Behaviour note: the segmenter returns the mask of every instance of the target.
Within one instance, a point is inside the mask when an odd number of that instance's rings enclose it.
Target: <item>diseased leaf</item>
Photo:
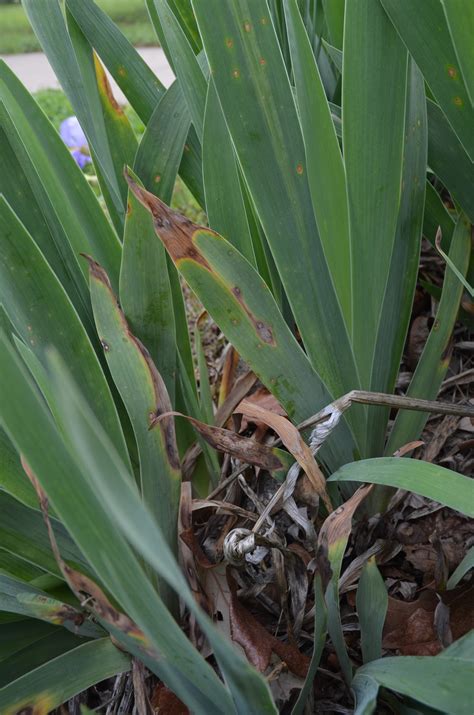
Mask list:
[[[155,229],[180,272],[203,302],[205,307],[237,350],[285,408],[290,418],[299,421],[314,413],[316,406],[328,404],[331,400],[325,387],[314,371],[284,321],[268,288],[247,261],[224,239],[214,232],[194,224],[170,209],[157,198],[137,185],[129,175],[129,185],[137,197],[148,209],[153,216]],[[346,425],[339,430],[336,460],[341,458],[342,450],[346,447],[346,454],[351,454],[350,439]],[[324,459],[331,459],[330,453],[331,445],[327,445]]]
[[[132,333],[113,293],[107,274],[96,262],[89,258],[90,284],[93,309],[99,336],[110,371],[123,400],[131,421],[137,443],[140,463],[140,485],[142,497],[162,530],[166,540],[172,550],[176,549],[177,518],[181,476],[180,465],[173,420],[165,416],[153,430],[149,430],[158,416],[171,411],[171,403],[164,382],[145,347]]]
[[[46,593],[20,580],[0,574],[0,610],[16,613],[45,621],[57,626],[63,626],[75,634],[92,638],[99,637],[105,633],[96,625],[85,619],[85,615],[75,607],[51,597]]]
[[[236,0],[230,4],[217,0],[194,0],[193,4],[212,76],[244,177],[261,223],[310,361],[331,393],[340,394],[360,384],[349,338],[318,233],[308,184],[304,145],[293,95],[276,34],[270,18],[266,0]],[[356,432],[361,423],[351,417]]]
[[[334,646],[346,683],[350,684],[352,680],[352,664],[348,654],[341,623],[339,599],[339,580],[343,557],[352,527],[352,518],[357,508],[370,492],[373,487],[366,485],[357,490],[350,499],[329,515],[325,521],[320,531],[318,541],[318,565],[321,575],[327,609],[328,630]]]
[[[174,689],[180,689],[181,697],[192,708],[207,708],[206,712],[216,713],[229,708],[230,696],[213,671],[195,650],[160,599],[124,536],[122,529],[127,528],[127,538],[131,538],[133,545],[152,550],[152,566],[169,580],[173,574],[179,574],[178,589],[181,595],[188,587],[159,528],[142,503],[128,471],[100,423],[76,389],[71,388],[71,379],[63,367],[51,361],[50,366],[62,416],[62,435],[58,433],[41,398],[12,348],[3,339],[0,354],[0,389],[2,394],[1,417],[7,432],[26,459],[52,504],[105,587],[151,643],[154,652],[150,657],[134,638],[129,638],[117,628],[112,634],[133,653],[145,661],[147,666]],[[144,539],[139,526],[152,528],[153,537]],[[132,523],[130,517],[137,508],[141,517]],[[103,484],[109,484],[109,491],[104,495]],[[91,580],[86,578],[89,588]]]
[[[474,5],[468,0],[441,0],[445,14],[452,41],[471,103],[474,107],[474,46],[472,42],[472,31],[474,27]]]
[[[67,700],[98,682],[130,668],[130,658],[114,645],[109,638],[103,638],[79,646],[53,659],[10,683],[0,690],[0,707],[3,715],[14,715],[19,712],[31,710],[39,715],[46,715]]]
[[[469,98],[453,44],[440,0],[424,0],[421,6],[408,0],[381,0],[382,5],[422,73],[433,94],[469,156],[474,162],[474,135],[472,128],[474,117],[474,109]]]
[[[186,418],[206,441],[215,449],[230,454],[234,457],[250,464],[253,464],[270,471],[282,469],[284,463],[280,457],[281,450],[269,447],[224,428],[206,424],[190,416],[185,415],[178,412],[171,412],[168,414]],[[162,417],[157,417],[151,426],[154,427],[160,424]]]
[[[148,350],[165,383],[172,403],[174,399],[177,364],[176,353],[177,348],[175,318],[166,254],[161,242],[157,241],[150,215],[131,192],[129,192],[120,277],[120,304],[133,333]]]

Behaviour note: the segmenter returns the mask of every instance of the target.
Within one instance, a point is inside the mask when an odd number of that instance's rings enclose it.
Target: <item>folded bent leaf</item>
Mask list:
[[[352,481],[386,485],[401,489],[407,490],[426,497],[469,516],[474,518],[474,481],[453,471],[431,463],[417,460],[387,457],[360,461],[345,465],[330,477],[328,481]]]

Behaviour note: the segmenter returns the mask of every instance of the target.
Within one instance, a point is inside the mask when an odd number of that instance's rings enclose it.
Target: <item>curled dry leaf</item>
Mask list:
[[[248,371],[237,379],[230,393],[220,405],[214,416],[214,425],[218,427],[223,427],[233,412],[235,408],[248,393],[255,383],[257,379],[256,375],[251,371]],[[201,448],[199,444],[195,443],[187,450],[182,463],[182,473],[184,479],[190,479],[195,466],[196,461],[201,452]]]
[[[286,417],[287,413],[278,401],[265,387],[261,386],[245,399],[245,402],[253,404],[277,415]],[[256,428],[254,438],[258,441],[262,441],[268,431],[269,425],[256,418],[250,418],[244,413],[240,430],[244,431],[248,428],[250,423],[254,424]]]
[[[173,411],[168,413],[161,415],[152,422],[150,429],[156,426],[162,419],[173,415],[183,417],[192,423],[192,424],[202,437],[214,448],[218,450],[229,454],[245,462],[259,466],[269,471],[281,469],[284,466],[272,448],[254,441],[254,440],[243,437],[232,431],[219,427],[208,425],[190,416],[185,415],[179,412]]]
[[[235,411],[254,421],[255,419],[266,424],[276,432],[286,447],[307,475],[314,488],[323,501],[328,511],[332,511],[332,505],[326,489],[326,483],[311,451],[302,438],[297,428],[287,419],[244,399]]]

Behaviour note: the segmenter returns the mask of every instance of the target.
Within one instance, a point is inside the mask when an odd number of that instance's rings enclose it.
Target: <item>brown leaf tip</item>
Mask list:
[[[88,262],[90,276],[98,280],[103,283],[111,290],[111,284],[108,276],[104,268],[96,261],[92,257],[84,253],[79,254]]]

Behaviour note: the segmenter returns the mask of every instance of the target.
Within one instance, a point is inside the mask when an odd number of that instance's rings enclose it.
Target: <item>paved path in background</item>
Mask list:
[[[5,60],[8,65],[30,92],[35,92],[41,89],[54,89],[60,86],[56,76],[47,59],[46,55],[42,53],[27,53],[29,54],[2,55],[1,58]],[[157,47],[136,48],[141,56],[154,72],[163,84],[167,87],[172,83],[174,76],[162,49]],[[114,81],[110,77],[115,97],[120,103],[125,103],[126,99]]]

